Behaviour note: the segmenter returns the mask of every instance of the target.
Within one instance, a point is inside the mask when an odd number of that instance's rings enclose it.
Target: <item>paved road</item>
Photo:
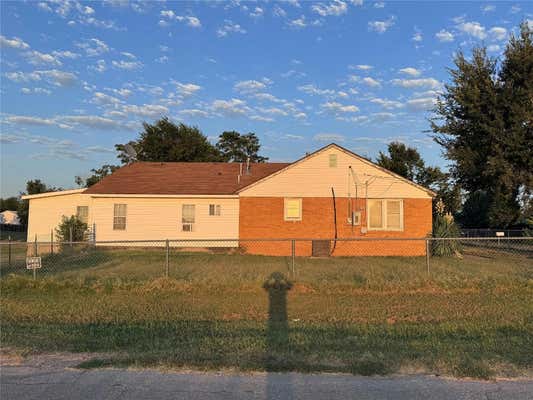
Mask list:
[[[246,374],[190,373],[163,372],[152,370],[125,370],[121,369],[79,370],[71,367],[84,359],[83,355],[58,356],[48,355],[22,360],[5,360],[1,370],[0,397],[4,400],[19,399],[23,400],[38,399],[154,399],[303,399],[310,400],[341,399],[396,399],[400,400],[429,399],[441,400],[448,399],[481,399],[485,400],[504,399],[533,399],[533,381],[499,381],[495,382],[463,381],[416,375],[372,378],[335,374],[318,374],[314,375],[293,373],[286,374],[268,373]]]

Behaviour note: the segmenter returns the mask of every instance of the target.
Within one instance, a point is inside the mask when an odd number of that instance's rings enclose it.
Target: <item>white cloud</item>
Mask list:
[[[161,64],[165,63],[169,61],[169,57],[165,55],[164,55],[162,56],[161,56],[155,59],[154,61],[158,63],[162,63]]]
[[[441,42],[452,42],[454,39],[454,35],[450,32],[444,29],[441,30],[435,34],[436,38]]]
[[[398,101],[380,98],[373,98],[369,100],[371,101],[369,102],[380,105],[382,107],[387,110],[394,109],[402,108],[403,107],[402,103]]]
[[[413,35],[412,37],[412,41],[416,42],[420,42],[423,41],[423,36],[421,32],[420,31],[416,31]]]
[[[418,79],[393,79],[392,82],[395,86],[400,86],[406,88],[419,88],[426,87],[434,89],[438,89],[442,86],[441,82],[433,78],[420,78]]]
[[[381,34],[384,33],[395,24],[396,16],[392,16],[387,19],[388,20],[382,21],[372,21],[368,22],[368,27],[370,31],[374,31]]]
[[[496,9],[495,5],[486,5],[482,7],[481,8],[484,13],[496,11],[494,10]]]
[[[142,63],[138,61],[128,61],[122,60],[118,61],[114,60],[113,59],[112,64],[115,68],[125,70],[134,70],[139,69],[143,67]]]
[[[299,18],[288,21],[287,24],[290,27],[298,29],[304,28],[308,26],[320,26],[322,25],[322,21],[318,19],[313,20],[311,21],[307,21],[305,15],[301,15]]]
[[[28,44],[21,39],[17,37],[12,37],[14,38],[9,39],[2,35],[0,35],[0,48],[4,48],[23,49],[21,50],[27,49],[30,47]]]
[[[264,15],[264,11],[263,8],[259,7],[255,7],[253,11],[250,13],[250,17],[254,18],[258,18],[263,16]]]
[[[9,116],[5,118],[6,122],[13,124],[23,125],[40,126],[56,126],[57,122],[52,119],[38,117],[30,116],[15,115],[13,116]]]
[[[30,88],[24,87],[20,89],[23,94],[42,94],[49,95],[53,92],[51,90],[44,88],[38,87]]]
[[[198,85],[191,83],[184,83],[173,81],[179,94],[186,97],[194,95],[194,94],[202,89],[202,87]]]
[[[379,81],[373,78],[369,77],[365,77],[361,79],[361,82],[370,87],[380,87],[381,85]]]
[[[434,106],[436,102],[436,98],[434,97],[427,97],[425,98],[420,98],[412,99],[408,100],[406,104],[409,109],[416,111],[426,111],[431,110]]]
[[[194,28],[201,28],[201,22],[198,17],[192,16],[177,16],[176,19],[181,22],[185,22],[187,26]]]
[[[272,122],[276,121],[272,118],[270,117],[267,117],[259,115],[251,115],[249,118],[252,120],[264,122]]]
[[[510,12],[513,14],[519,13],[521,11],[521,7],[520,6],[516,4],[511,7]]]
[[[205,118],[209,117],[209,113],[207,111],[199,109],[184,109],[177,112],[181,115],[192,117],[201,117]]]
[[[489,33],[491,37],[495,40],[505,40],[507,37],[507,29],[503,27],[494,27],[490,29]]]
[[[479,23],[475,21],[470,21],[472,22],[463,22],[457,25],[457,28],[461,31],[465,33],[478,39],[485,39],[487,35],[486,32],[485,27],[483,26]]]
[[[350,64],[349,69],[354,69],[366,71],[373,69],[373,66],[364,64],[359,64],[357,65],[351,65]]]
[[[346,13],[348,9],[347,4],[343,1],[339,0],[335,0],[327,4],[319,3],[311,6],[311,10],[321,16],[338,16]]]
[[[383,2],[375,2],[374,4],[374,8],[378,8],[380,9],[385,7],[385,3]]]
[[[224,115],[232,117],[239,116],[243,116],[247,114],[250,110],[245,101],[238,99],[233,98],[229,100],[222,100],[218,99],[213,101],[212,106],[213,110]]]
[[[52,54],[57,57],[62,58],[75,59],[81,56],[79,55],[81,54],[75,53],[67,50],[65,51],[53,51]]]
[[[487,51],[490,52],[499,52],[501,49],[500,45],[496,44],[492,44],[488,46],[487,47]]]
[[[106,71],[107,70],[107,66],[105,60],[101,59],[96,62],[96,65],[92,66],[89,66],[88,69],[96,71],[101,73]]]
[[[220,37],[224,37],[228,36],[228,34],[236,33],[245,34],[246,30],[242,28],[239,24],[234,23],[230,20],[225,20],[225,22],[223,26],[217,30],[217,36]]]
[[[275,5],[273,9],[273,15],[277,17],[285,18],[287,16],[287,12],[282,8],[278,5]]]
[[[415,68],[411,67],[407,67],[399,70],[399,72],[413,77],[417,77],[421,75],[421,71]]]
[[[93,98],[91,101],[92,103],[100,105],[114,105],[116,106],[123,103],[123,101],[115,97],[106,94],[101,92],[96,92],[93,94]]]
[[[73,85],[77,81],[77,76],[73,73],[52,69],[54,70],[38,70],[31,72],[14,72],[6,73],[5,76],[9,79],[15,82],[19,83],[44,80],[51,84],[56,86],[65,87]]]
[[[79,47],[84,50],[88,56],[96,56],[101,55],[110,51],[109,46],[103,41],[96,38],[89,39],[91,40],[75,44]]]
[[[234,90],[241,93],[249,93],[258,92],[265,89],[266,88],[266,84],[262,82],[254,80],[245,80],[247,81],[243,81],[237,82],[234,86]]]
[[[72,116],[61,116],[60,120],[70,124],[87,127],[88,128],[103,130],[123,130],[127,128],[126,126],[119,122],[111,119],[99,116],[91,115],[76,115]]]
[[[314,95],[331,96],[335,95],[335,91],[331,89],[321,89],[317,87],[313,84],[307,84],[297,87],[298,90],[310,95]]]
[[[328,102],[321,104],[321,107],[324,111],[336,114],[341,113],[354,113],[359,111],[358,107],[354,105],[343,105],[337,102],[332,101],[334,102]]]
[[[343,142],[345,141],[345,137],[343,135],[335,133],[319,133],[315,135],[314,134],[313,140],[321,142]]]
[[[27,59],[30,64],[35,65],[44,65],[61,66],[62,62],[52,55],[39,52],[34,50],[24,53],[25,58]]]
[[[163,115],[168,114],[169,110],[167,107],[161,105],[151,104],[145,104],[141,105],[124,105],[122,108],[123,111],[127,113],[137,115],[143,117],[157,118]]]

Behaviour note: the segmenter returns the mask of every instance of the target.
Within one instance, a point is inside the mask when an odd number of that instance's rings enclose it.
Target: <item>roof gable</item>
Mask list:
[[[387,177],[403,184],[408,185],[413,189],[422,193],[426,196],[435,196],[434,192],[403,177],[388,170],[357,154],[334,143],[332,143],[316,151],[303,157],[281,169],[240,189],[238,193],[250,193],[252,189],[264,184],[275,179],[282,174],[290,173],[290,171],[298,168],[304,163],[308,162],[320,156],[324,153],[333,150],[345,154],[351,158],[357,160],[358,163],[363,164],[367,168],[376,171],[376,179],[385,179]],[[328,172],[327,170],[317,171],[320,175],[321,172]],[[352,178],[345,177],[345,181]]]

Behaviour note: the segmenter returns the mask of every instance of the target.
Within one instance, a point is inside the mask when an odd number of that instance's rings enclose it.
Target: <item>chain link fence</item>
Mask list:
[[[0,278],[11,274],[32,275],[37,279],[43,277],[100,279],[115,278],[126,280],[147,280],[165,277],[189,281],[204,280],[247,279],[260,280],[274,272],[280,271],[298,279],[329,279],[334,276],[365,281],[365,276],[379,270],[383,275],[412,273],[419,277],[436,276],[442,273],[464,273],[473,268],[489,270],[492,266],[519,265],[533,268],[533,238],[529,237],[463,238],[403,238],[313,239],[259,239],[239,240],[235,239],[104,241],[65,242],[44,241],[24,242],[0,241]]]

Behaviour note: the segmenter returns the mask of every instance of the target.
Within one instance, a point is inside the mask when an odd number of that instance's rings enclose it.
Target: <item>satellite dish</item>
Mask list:
[[[128,156],[129,156],[132,161],[136,161],[137,157],[137,153],[131,144],[130,145],[129,143],[124,145],[124,150]]]

